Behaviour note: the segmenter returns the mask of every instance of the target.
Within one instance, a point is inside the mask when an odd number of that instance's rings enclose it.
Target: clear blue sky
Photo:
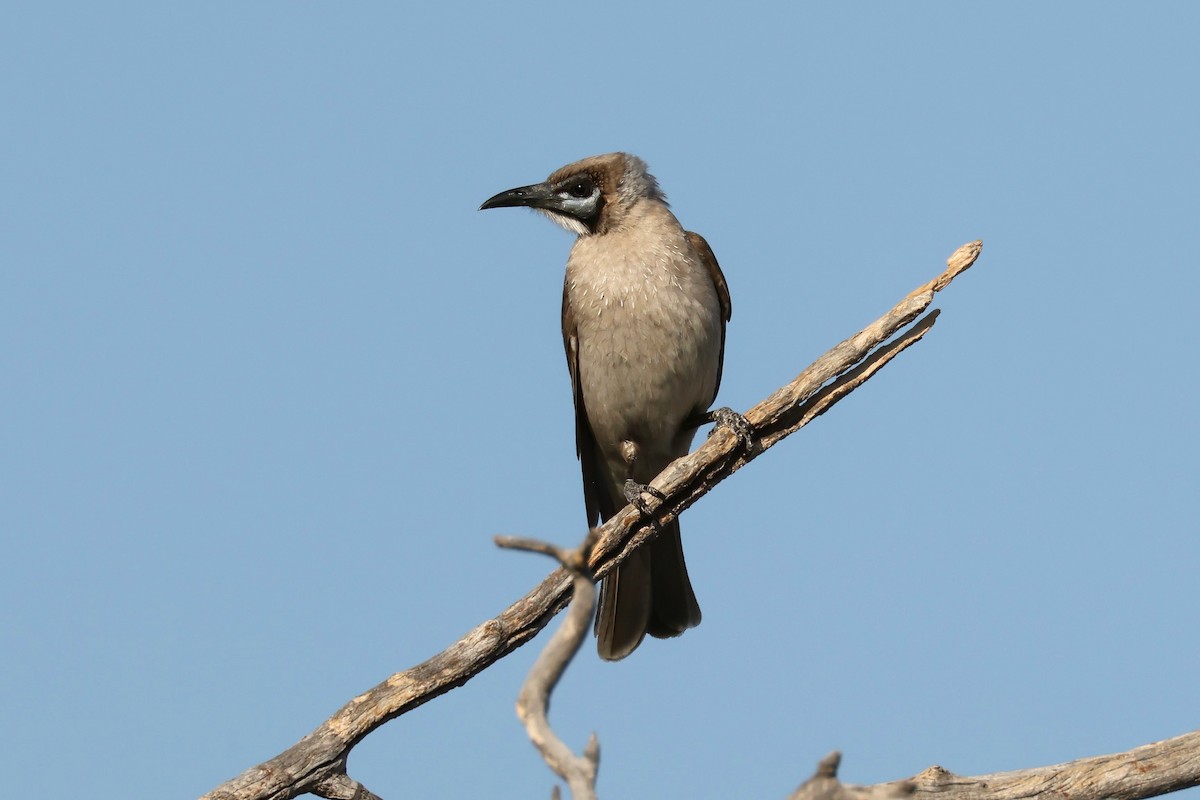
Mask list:
[[[153,797],[193,797],[294,743],[352,696],[437,651],[520,596],[550,568],[542,558],[495,551],[496,532],[577,542],[584,517],[558,316],[568,235],[532,213],[475,210],[484,198],[586,155],[624,148],[647,159],[684,223],[712,243],[734,293],[721,402],[744,410],[936,273],[958,244],[984,239],[982,260],[938,300],[944,314],[930,336],[830,413],[735,476],[684,516],[683,536],[705,623],[677,641],[649,643],[620,665],[600,664],[590,644],[557,693],[552,718],[576,747],[595,729],[603,747],[600,788],[604,797],[785,797],[830,749],[844,749],[843,777],[861,783],[901,778],[936,763],[966,775],[1053,763],[1178,735],[1199,726],[1196,354],[1200,11],[1193,3],[1083,3],[766,5],[271,3],[10,3],[0,29],[0,509],[5,574],[0,588],[0,759],[48,797],[125,798],[131,780]],[[463,688],[387,726],[354,750],[350,770],[382,797],[542,797],[552,782],[511,711],[535,649],[527,646]]]

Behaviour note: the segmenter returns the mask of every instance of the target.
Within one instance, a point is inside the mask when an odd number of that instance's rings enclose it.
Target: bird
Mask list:
[[[588,526],[610,519],[630,502],[640,505],[640,493],[659,494],[648,485],[672,460],[688,453],[699,425],[721,418],[708,411],[716,397],[722,375],[726,326],[733,312],[726,280],[710,246],[701,235],[683,229],[644,160],[628,153],[617,152],[586,158],[555,170],[544,182],[503,191],[485,201],[480,208],[529,207],[576,235],[566,265],[563,294],[562,333],[574,399],[577,454],[581,464]],[[600,658],[613,661],[627,657],[648,635],[659,638],[675,637],[702,621],[684,559],[678,520],[661,525],[655,538],[633,552],[602,581],[595,631]]]

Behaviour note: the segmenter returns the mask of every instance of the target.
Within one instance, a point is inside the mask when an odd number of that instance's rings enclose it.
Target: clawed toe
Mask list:
[[[652,514],[642,495],[649,494],[661,502],[666,500],[666,494],[648,484],[642,484],[627,478],[623,487],[623,492],[627,501],[635,506],[643,516],[650,517]]]
[[[745,416],[727,407],[721,407],[708,412],[708,419],[715,425],[709,436],[719,427],[726,427],[733,431],[747,450],[751,450],[754,445],[753,428]]]

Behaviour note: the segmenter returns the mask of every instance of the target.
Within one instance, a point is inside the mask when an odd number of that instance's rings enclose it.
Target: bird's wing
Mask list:
[[[700,234],[688,231],[686,235],[689,243],[707,270],[711,279],[718,298],[721,309],[721,342],[717,373],[713,397],[710,403],[715,402],[722,375],[726,327],[727,322],[731,319],[732,307],[728,286],[714,253],[706,241]]]
[[[579,366],[579,350],[578,333],[572,310],[568,301],[567,287],[564,283],[562,314],[562,328],[566,357],[571,380],[575,412],[577,453],[581,463],[586,511],[589,526],[593,526],[615,514],[620,508],[613,508],[613,501],[605,479],[605,467],[588,418],[583,396]]]

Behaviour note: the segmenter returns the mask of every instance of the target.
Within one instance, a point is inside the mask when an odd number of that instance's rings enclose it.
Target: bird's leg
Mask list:
[[[661,502],[666,500],[666,496],[659,490],[647,484],[640,483],[631,477],[639,454],[639,449],[636,443],[630,440],[623,440],[621,444],[621,456],[626,468],[627,477],[622,489],[627,502],[635,506],[643,517],[650,518],[656,528],[658,524],[654,518],[642,495],[649,494]]]

